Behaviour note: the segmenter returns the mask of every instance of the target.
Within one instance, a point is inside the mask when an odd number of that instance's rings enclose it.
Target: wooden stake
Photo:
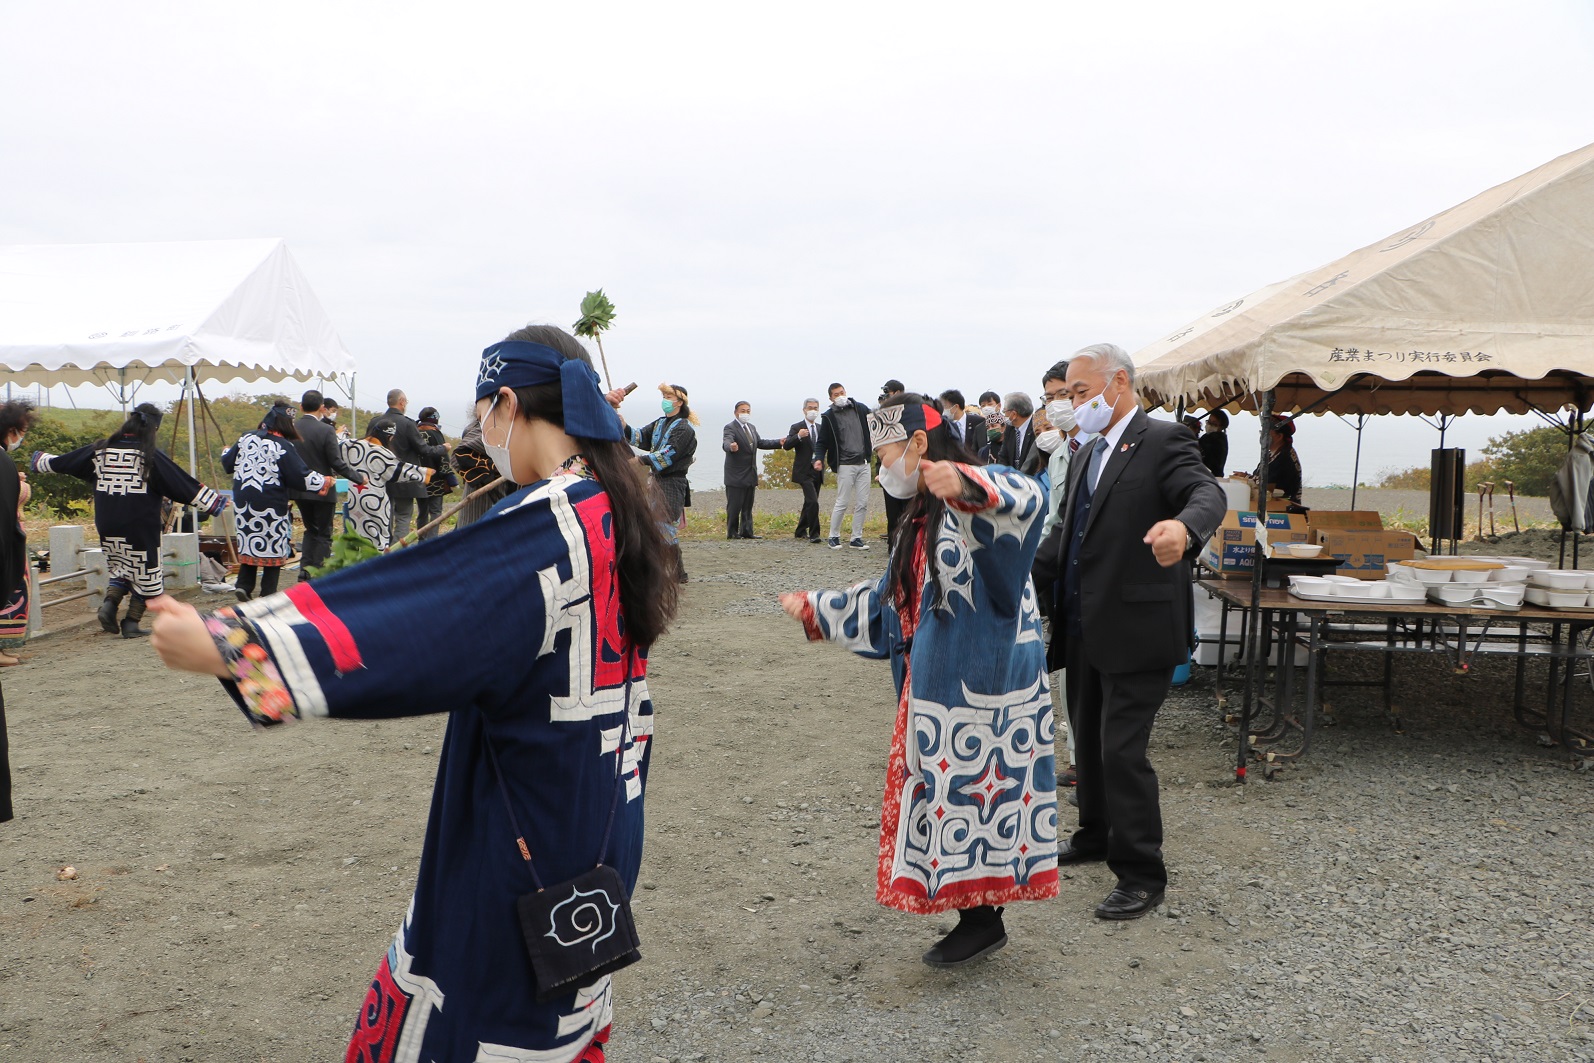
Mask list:
[[[421,534],[439,526],[462,509],[465,505],[507,482],[506,478],[500,477],[492,482],[472,492],[440,516],[419,529],[415,529],[400,540],[390,545],[385,552],[390,552],[402,546],[410,545],[418,540]]]

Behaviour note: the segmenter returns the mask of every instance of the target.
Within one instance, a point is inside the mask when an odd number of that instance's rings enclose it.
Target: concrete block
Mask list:
[[[48,534],[50,557],[52,574],[60,574],[75,571],[82,567],[80,553],[84,548],[85,540],[84,527],[76,525],[59,525],[50,527]]]
[[[87,588],[102,596],[108,591],[108,567],[105,554],[102,549],[94,548],[85,550],[81,555],[80,567],[90,571],[86,578]]]
[[[167,533],[162,538],[162,563],[169,586],[177,588],[197,587],[199,583],[198,569],[199,543],[198,535],[194,533]]]

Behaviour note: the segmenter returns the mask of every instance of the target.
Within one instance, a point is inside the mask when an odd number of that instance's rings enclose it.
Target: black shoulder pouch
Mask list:
[[[622,734],[616,749],[616,777],[609,815],[596,866],[573,879],[545,887],[535,869],[522,831],[519,827],[484,718],[483,737],[519,849],[537,889],[517,899],[517,914],[536,983],[536,1000],[546,1003],[640,960],[639,941],[627,893],[618,871],[605,863],[614,822],[624,784],[623,758],[629,733],[630,675],[635,657],[628,658]]]

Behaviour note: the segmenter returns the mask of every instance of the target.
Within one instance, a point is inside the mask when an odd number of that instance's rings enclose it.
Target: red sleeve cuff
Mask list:
[[[804,596],[801,619],[807,638],[811,641],[822,641],[824,637],[817,623],[813,606],[811,592],[806,592]]]
[[[987,476],[980,470],[973,466],[957,463],[956,467],[966,481],[973,489],[954,499],[948,500],[946,504],[961,512],[976,513],[994,508],[1000,504],[1000,497],[995,487]]]

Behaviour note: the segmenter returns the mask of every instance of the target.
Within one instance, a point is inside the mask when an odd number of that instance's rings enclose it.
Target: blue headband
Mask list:
[[[565,429],[568,434],[578,438],[614,441],[623,440],[619,418],[601,392],[597,375],[591,367],[579,359],[568,357],[547,345],[518,341],[504,341],[483,350],[475,395],[478,401],[494,394],[502,387],[518,388],[560,381]]]

